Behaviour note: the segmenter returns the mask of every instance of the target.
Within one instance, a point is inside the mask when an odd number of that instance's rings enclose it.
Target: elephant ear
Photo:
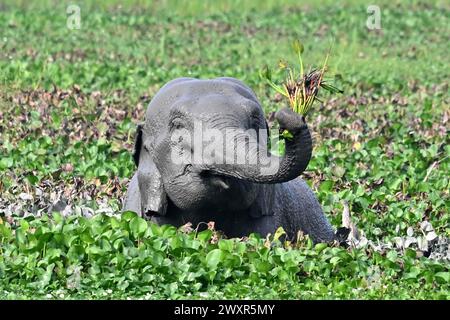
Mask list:
[[[269,146],[271,142],[270,134],[270,130],[269,125],[266,119],[265,120],[266,127],[267,137],[267,146]]]
[[[142,140],[143,124],[138,124],[135,138],[135,141],[133,153],[133,159],[137,167],[139,164],[139,160],[142,144]]]
[[[143,142],[144,140],[142,125],[139,125],[136,138],[135,149],[133,156],[137,166],[138,164],[137,177],[139,188],[142,214],[145,216],[165,215],[167,210],[167,195],[165,191],[161,175],[153,160],[153,159],[148,149]]]
[[[250,208],[249,215],[253,218],[259,218],[263,216],[270,216],[274,214],[274,207],[275,191],[272,185],[267,185],[261,184],[261,188],[260,192],[255,201]]]

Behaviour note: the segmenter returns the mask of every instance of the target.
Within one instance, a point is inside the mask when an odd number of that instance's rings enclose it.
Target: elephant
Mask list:
[[[138,124],[133,155],[137,170],[129,183],[122,210],[132,211],[158,224],[168,224],[178,227],[190,222],[195,226],[204,222],[214,221],[216,227],[228,237],[242,237],[255,233],[265,236],[276,231],[281,225],[289,239],[295,239],[299,231],[309,235],[314,242],[329,242],[334,240],[335,234],[312,190],[299,176],[306,168],[311,158],[312,140],[305,118],[288,108],[281,109],[274,115],[282,131],[287,130],[293,136],[285,141],[285,155],[277,156],[268,151],[269,129],[263,110],[254,92],[240,80],[228,77],[211,79],[179,78],[166,83],[151,100],[146,111],[144,123]],[[185,135],[194,133],[196,125],[202,127],[201,133],[208,130],[224,135],[230,130],[235,130],[234,142],[244,148],[229,149],[246,161],[237,164],[236,155],[221,157],[204,151],[199,162],[191,157],[205,145],[205,141],[192,144],[192,138]],[[209,139],[209,145],[221,150],[230,139]],[[265,133],[257,136],[243,134],[244,130],[253,130]],[[174,132],[185,132],[178,135]]]

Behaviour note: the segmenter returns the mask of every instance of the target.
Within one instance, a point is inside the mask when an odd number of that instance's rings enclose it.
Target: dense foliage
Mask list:
[[[13,233],[10,224],[0,226],[2,245],[0,263],[0,274],[3,286],[1,296],[10,298],[19,296],[53,298],[76,297],[115,298],[126,297],[164,298],[334,298],[448,298],[447,286],[450,274],[445,266],[425,258],[417,260],[415,250],[407,249],[401,257],[394,249],[383,254],[355,249],[349,251],[343,248],[318,244],[314,246],[306,239],[295,244],[282,244],[278,238],[280,234],[264,240],[254,234],[244,240],[220,238],[213,230],[208,229],[200,232],[178,231],[172,226],[160,226],[150,223],[130,212],[125,212],[120,218],[97,215],[91,219],[73,216],[65,219],[59,214],[38,219],[31,218],[18,220]]]

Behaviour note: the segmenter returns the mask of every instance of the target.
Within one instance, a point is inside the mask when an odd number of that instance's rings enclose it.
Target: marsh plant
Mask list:
[[[314,68],[310,67],[307,72],[305,70],[302,55],[304,51],[304,46],[300,41],[296,40],[292,45],[298,61],[298,66],[290,67],[285,61],[281,60],[279,64],[280,69],[285,70],[286,74],[286,78],[281,84],[277,84],[272,78],[272,73],[267,65],[261,73],[261,77],[278,93],[287,99],[291,109],[305,118],[316,100],[322,102],[318,97],[319,91],[322,88],[331,93],[343,93],[343,91],[334,86],[329,84],[329,80],[324,77],[327,70],[329,56],[331,49],[327,54],[321,68]],[[283,135],[290,136],[286,131]]]

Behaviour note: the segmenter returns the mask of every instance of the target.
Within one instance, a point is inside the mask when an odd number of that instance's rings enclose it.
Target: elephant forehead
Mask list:
[[[201,80],[189,78],[183,78],[174,80],[165,85],[155,96],[150,103],[146,113],[148,119],[156,114],[167,113],[174,108],[183,108],[187,111],[204,113],[205,112],[219,113],[229,109],[234,109],[237,113],[239,110],[252,109],[258,109],[262,110],[254,94],[251,90],[238,80],[231,78],[222,78],[210,80]]]
[[[239,80],[232,78],[201,79],[188,78],[181,78],[170,81],[157,93],[164,95],[166,94],[171,95],[176,95],[180,96],[187,95],[202,95],[210,93],[213,93],[229,95],[239,94],[248,98],[256,100],[256,96],[251,89]]]
[[[194,114],[215,115],[220,115],[229,113],[238,116],[246,117],[252,114],[257,114],[263,111],[258,103],[243,96],[236,94],[225,94],[212,92],[194,97],[181,100],[178,107],[183,111]]]

